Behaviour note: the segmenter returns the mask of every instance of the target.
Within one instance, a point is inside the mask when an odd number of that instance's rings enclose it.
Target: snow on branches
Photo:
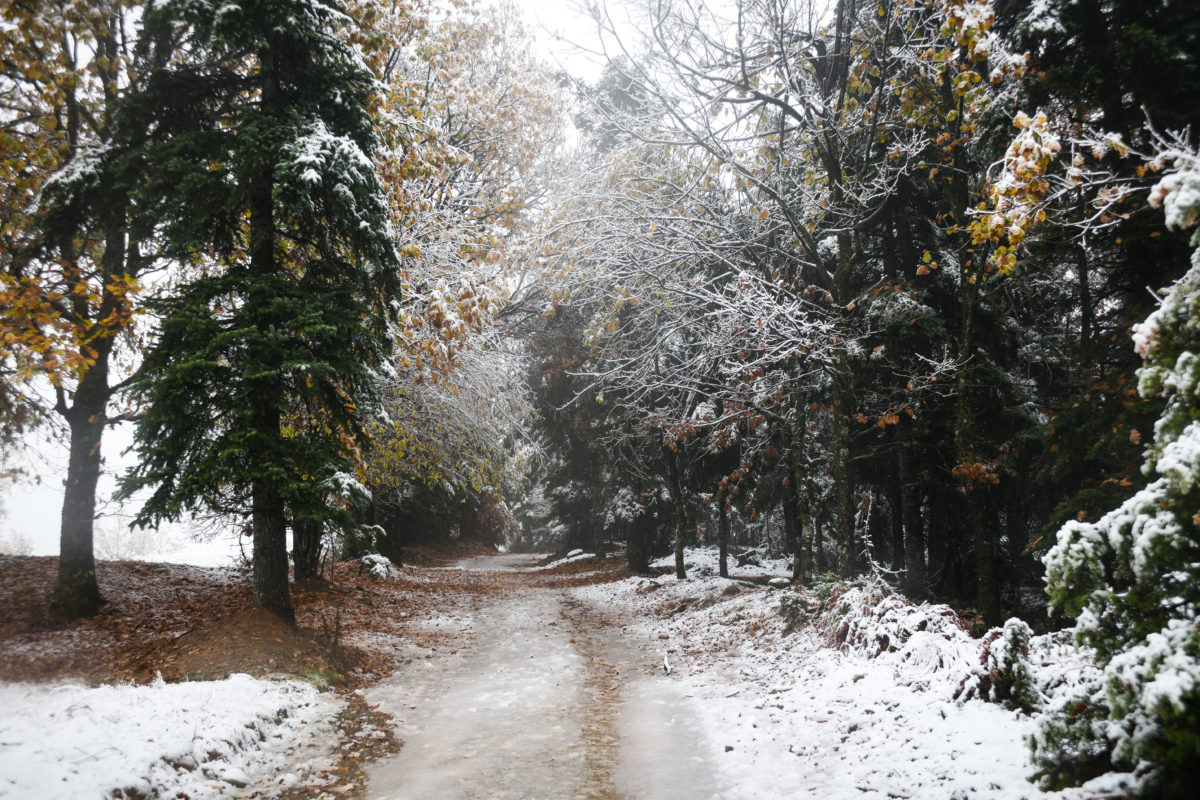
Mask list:
[[[1154,482],[1095,523],[1069,522],[1059,531],[1057,545],[1046,555],[1048,593],[1056,608],[1076,618],[1075,637],[1093,651],[1103,672],[1079,691],[1072,705],[1046,717],[1033,740],[1034,753],[1048,785],[1073,784],[1089,774],[1116,769],[1137,792],[1181,797],[1200,752],[1194,721],[1200,702],[1200,507],[1200,333],[1200,249],[1196,249],[1190,270],[1166,292],[1157,310],[1136,329],[1135,344],[1145,363],[1139,372],[1139,390],[1145,397],[1160,396],[1167,401],[1142,467]],[[1180,138],[1157,138],[1158,148],[1148,162],[1167,171],[1151,192],[1151,203],[1162,208],[1172,228],[1192,227],[1200,214],[1200,161],[1195,150]]]

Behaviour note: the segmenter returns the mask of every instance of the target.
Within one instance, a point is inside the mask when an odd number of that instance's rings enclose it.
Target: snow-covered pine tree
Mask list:
[[[145,22],[157,35],[183,38],[188,56],[158,76],[144,109],[162,120],[147,150],[157,178],[140,197],[142,208],[161,217],[160,235],[188,275],[156,310],[160,316],[156,339],[136,380],[135,391],[147,409],[136,430],[141,463],[126,477],[124,492],[154,487],[138,519],[144,525],[197,508],[249,515],[252,521],[254,604],[291,621],[284,514],[303,518],[330,512],[325,501],[334,492],[356,491],[352,456],[365,437],[361,418],[376,404],[372,367],[388,354],[387,322],[398,293],[398,265],[372,156],[375,144],[368,104],[371,76],[336,31],[349,21],[330,0],[169,0],[147,9]]]
[[[1135,329],[1135,344],[1144,361],[1139,373],[1139,391],[1146,397],[1161,396],[1166,403],[1143,467],[1152,483],[1095,523],[1069,522],[1059,531],[1057,544],[1046,556],[1048,591],[1054,608],[1075,617],[1077,641],[1092,650],[1102,676],[1045,714],[1031,742],[1043,782],[1050,787],[1076,785],[1110,771],[1126,774],[1119,778],[1135,796],[1173,798],[1194,797],[1194,768],[1200,761],[1200,333],[1200,235],[1192,236],[1192,268],[1168,290],[1158,309]],[[1200,220],[1200,154],[1176,140],[1163,145],[1151,166],[1171,166],[1151,194],[1151,204],[1163,207],[1169,228],[1190,229]]]

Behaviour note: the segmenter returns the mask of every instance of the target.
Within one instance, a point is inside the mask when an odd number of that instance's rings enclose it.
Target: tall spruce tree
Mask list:
[[[1151,483],[1094,523],[1070,521],[1059,532],[1056,546],[1046,555],[1048,593],[1054,608],[1076,618],[1074,632],[1077,642],[1090,650],[1102,671],[1046,711],[1030,743],[1044,784],[1052,788],[1076,785],[1111,770],[1126,774],[1128,796],[1164,798],[1194,797],[1195,769],[1200,753],[1200,635],[1200,387],[1200,235],[1191,234],[1191,268],[1167,290],[1157,309],[1135,329],[1134,344],[1144,363],[1138,373],[1140,394],[1165,401],[1142,467]],[[1162,206],[1169,229],[1193,230],[1200,219],[1200,155],[1192,146],[1175,141],[1161,144],[1151,162],[1168,168],[1149,196],[1149,203]]]
[[[310,0],[177,0],[147,9],[146,23],[158,36],[182,38],[188,56],[160,74],[143,108],[162,122],[148,148],[157,180],[144,188],[143,204],[162,219],[161,235],[189,275],[157,310],[161,318],[154,343],[136,380],[135,392],[147,407],[135,434],[142,458],[123,483],[125,492],[154,487],[138,519],[144,525],[197,509],[249,515],[253,532],[253,604],[292,622],[284,514],[312,517],[328,495],[354,482],[351,459],[365,438],[361,418],[375,403],[372,367],[388,354],[387,322],[399,289],[397,262],[372,156],[376,144],[368,109],[370,74],[336,32],[349,21],[334,2]]]

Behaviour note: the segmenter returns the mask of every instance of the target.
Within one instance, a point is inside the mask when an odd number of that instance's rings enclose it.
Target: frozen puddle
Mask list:
[[[621,639],[619,631],[594,623],[586,611],[554,589],[523,589],[487,601],[473,620],[474,639],[452,654],[436,653],[407,665],[369,693],[369,701],[393,716],[404,747],[396,756],[375,763],[368,771],[368,799],[373,800],[483,799],[700,800],[719,797],[708,761],[713,751],[700,732],[696,716],[678,684],[645,665],[662,655],[653,649],[640,650]]]

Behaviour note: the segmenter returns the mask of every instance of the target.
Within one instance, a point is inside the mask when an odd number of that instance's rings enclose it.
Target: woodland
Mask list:
[[[136,499],[140,527],[178,521],[239,527],[250,542],[252,605],[294,623],[291,582],[320,576],[337,559],[379,553],[400,564],[407,548],[466,539],[517,551],[621,553],[631,574],[672,552],[676,578],[686,579],[685,547],[716,546],[721,577],[747,559],[787,556],[797,586],[876,577],[914,601],[950,603],[979,635],[1000,626],[1012,652],[1033,633],[1069,630],[1098,667],[1094,683],[1044,716],[1032,746],[1043,785],[1058,790],[1118,769],[1130,796],[1185,797],[1200,750],[1200,128],[1200,21],[1190,4],[1171,0],[638,0],[580,5],[578,40],[603,67],[589,79],[547,61],[514,7],[453,0],[0,0],[0,478],[20,481],[22,442],[48,434],[69,456],[52,611],[64,620],[95,616],[104,598],[93,545],[102,438],[113,425],[134,430],[134,465],[120,477],[119,497]],[[1003,669],[1009,699],[1021,705],[1019,658]]]

